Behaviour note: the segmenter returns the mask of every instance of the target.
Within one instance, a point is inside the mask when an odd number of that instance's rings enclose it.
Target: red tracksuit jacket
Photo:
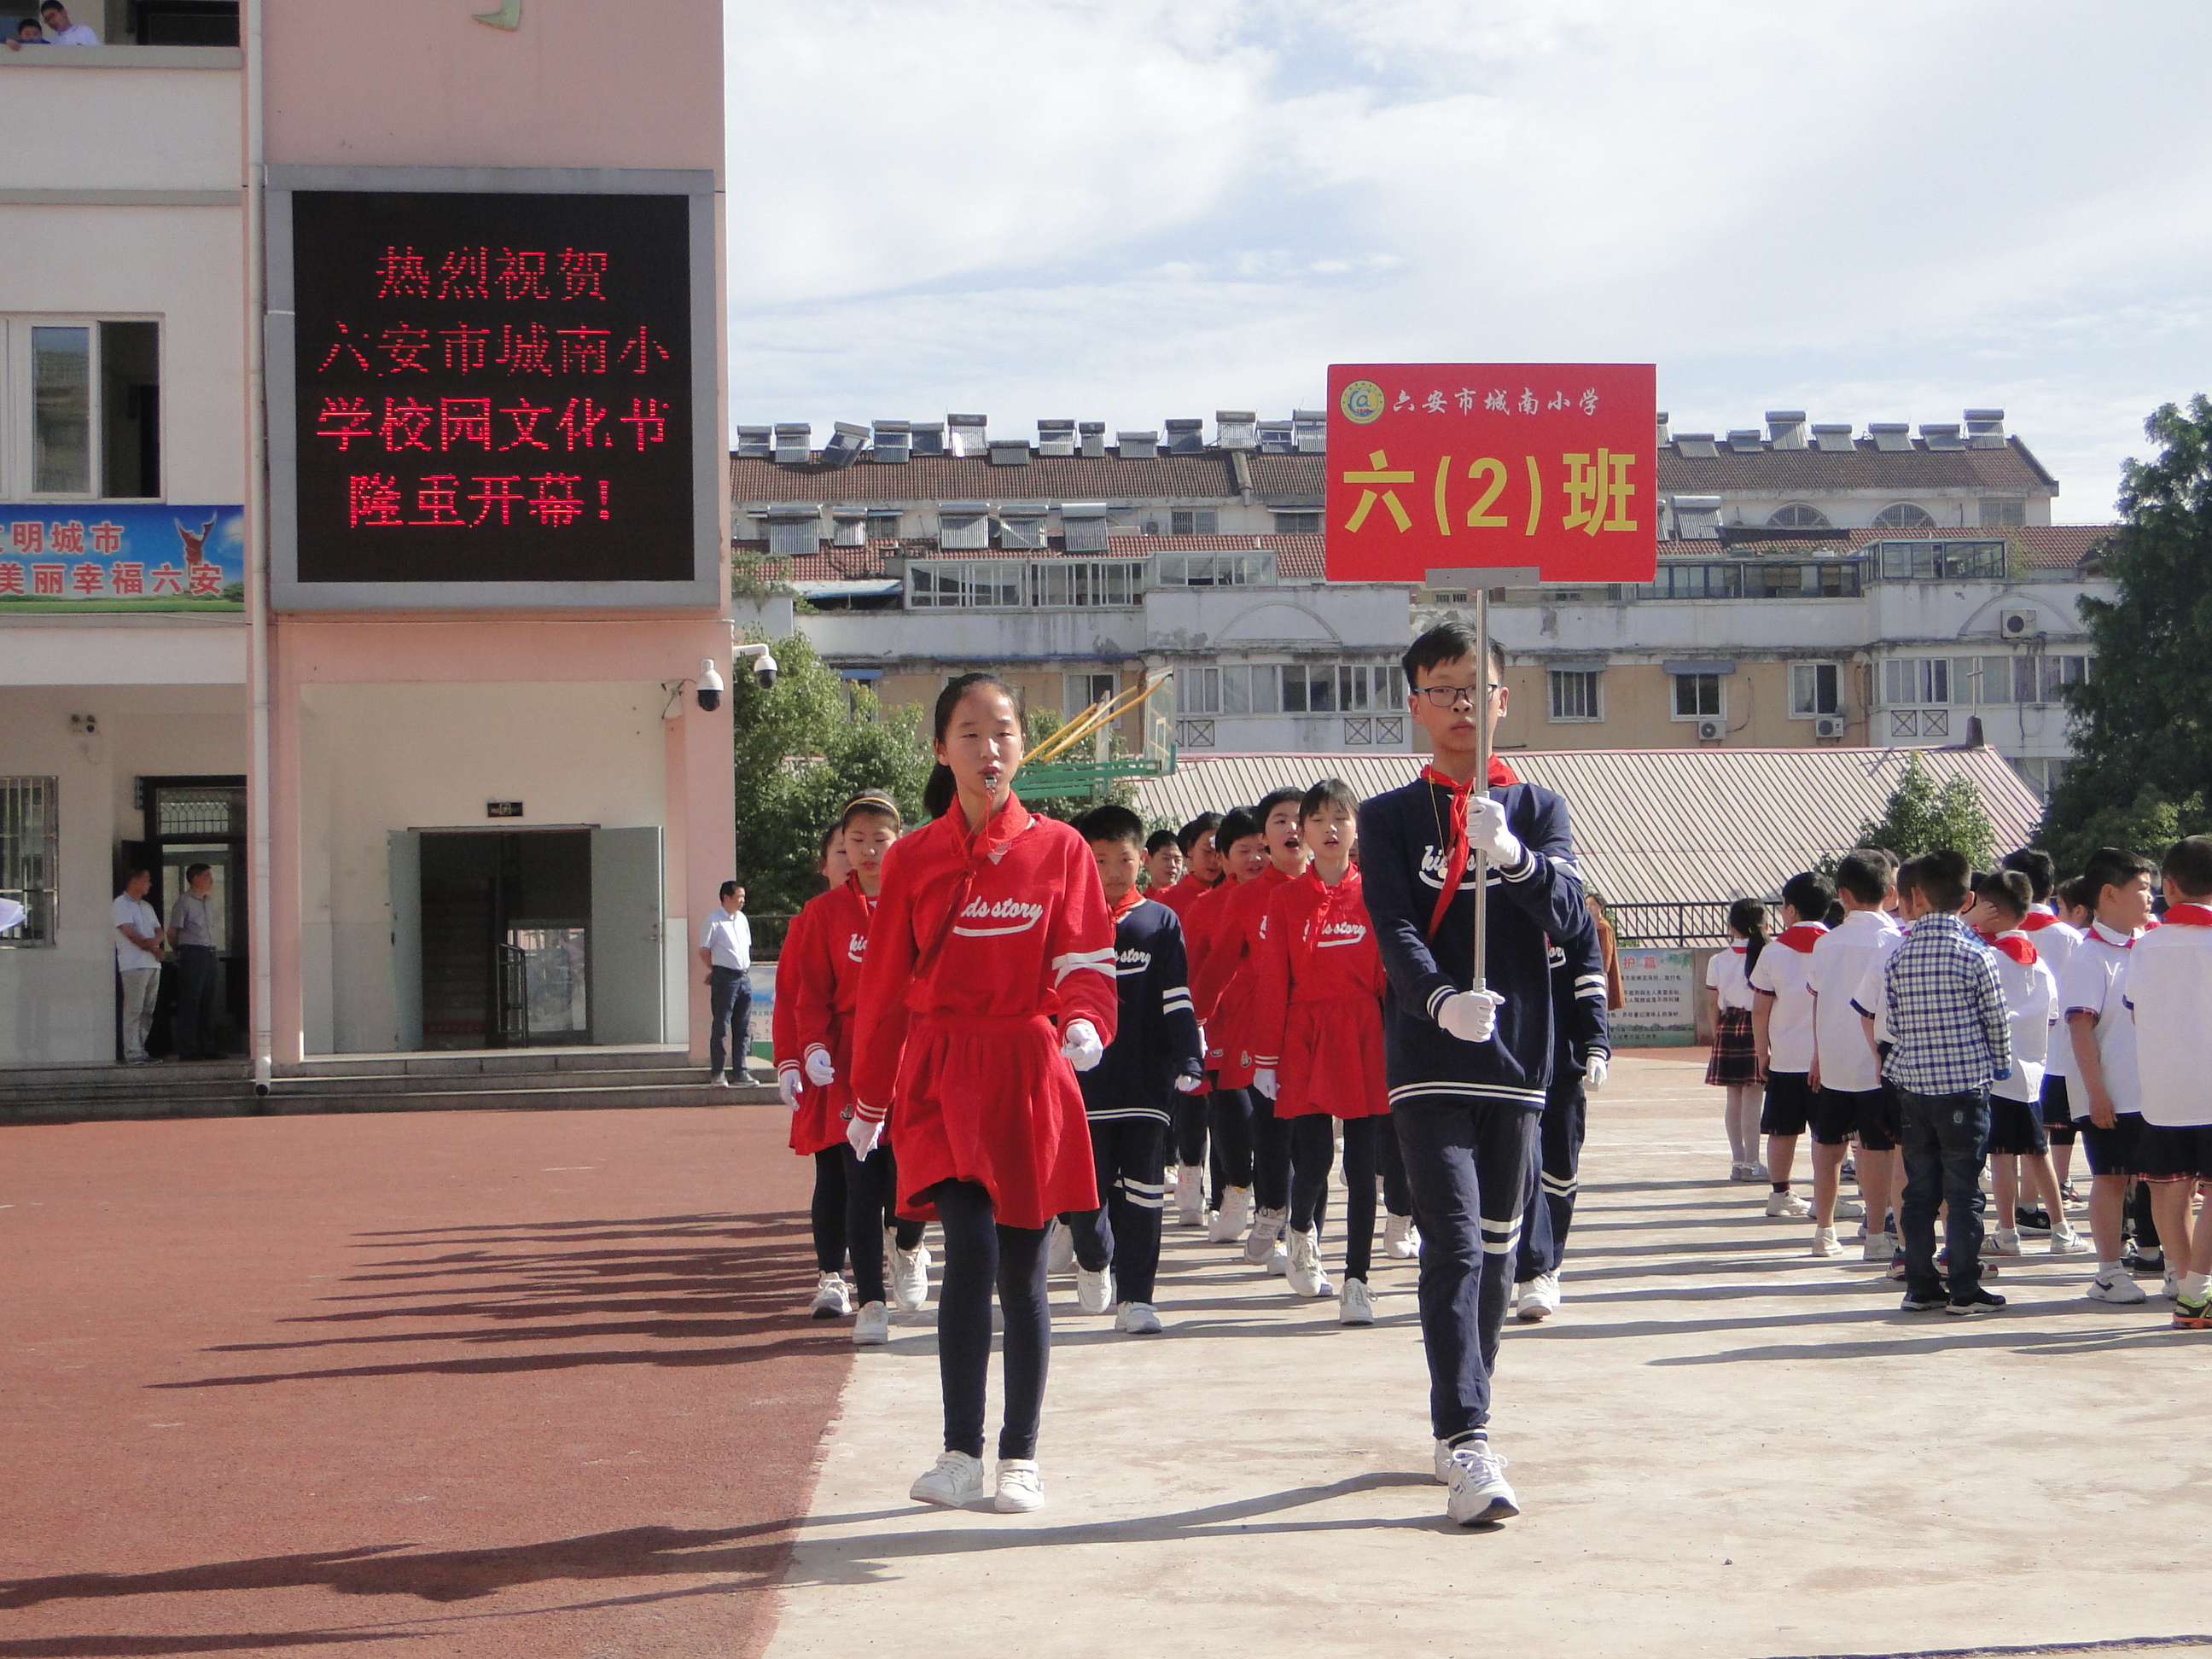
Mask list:
[[[1311,871],[1277,889],[1264,918],[1247,1030],[1255,1064],[1277,1072],[1276,1115],[1283,1118],[1324,1112],[1346,1120],[1389,1112],[1381,1005],[1388,985],[1355,865],[1333,889]]]

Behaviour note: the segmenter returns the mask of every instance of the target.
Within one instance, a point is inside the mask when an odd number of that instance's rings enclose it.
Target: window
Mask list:
[[[1797,717],[1831,715],[1841,712],[1839,665],[1830,663],[1797,663],[1790,665],[1791,714]]]
[[[1741,561],[1704,562],[1661,561],[1654,582],[1637,585],[1629,591],[1634,598],[1647,599],[1783,599],[1859,597],[1863,592],[1862,562],[1856,559],[1824,559],[1816,562],[1786,563]]]
[[[1829,520],[1819,509],[1808,504],[1795,503],[1783,507],[1771,514],[1767,521],[1769,527],[1825,529],[1831,527]]]
[[[1917,505],[1909,502],[1893,504],[1881,510],[1874,520],[1874,527],[1890,530],[1934,527],[1936,521],[1930,514]]]
[[[1406,701],[1402,668],[1394,664],[1261,665],[1178,667],[1176,672],[1178,714],[1262,714],[1397,713]]]
[[[0,896],[23,904],[27,917],[15,927],[0,932],[0,948],[52,945],[56,943],[58,867],[57,778],[50,776],[0,776]]]
[[[1118,688],[1118,675],[1113,672],[1067,673],[1063,676],[1064,690],[1063,713],[1071,719],[1095,705],[1103,699],[1109,699],[1116,694]]]
[[[1674,675],[1674,718],[1686,720],[1723,716],[1722,675],[1711,672],[1695,672]]]
[[[1300,511],[1279,511],[1273,514],[1274,532],[1278,534],[1317,534],[1322,532],[1322,515],[1320,512]]]
[[[1601,720],[1600,688],[1601,670],[1553,670],[1548,673],[1550,716],[1551,721],[1595,721]]]
[[[1917,540],[1869,544],[1869,555],[1877,559],[1882,580],[2002,580],[2007,571],[2006,543],[1996,540]]]
[[[1018,563],[991,562],[933,561],[915,562],[908,567],[908,608],[1014,608],[1022,605],[1022,566]]]
[[[1170,514],[1171,533],[1176,535],[1213,535],[1218,533],[1218,511],[1214,509],[1174,509]]]
[[[1433,589],[1430,596],[1432,603],[1442,605],[1464,605],[1469,602],[1469,591],[1466,590]]]
[[[1273,556],[1263,552],[1237,554],[1161,555],[1158,561],[1158,582],[1164,586],[1213,587],[1219,586],[1270,586],[1274,583],[1275,568]]]
[[[2039,665],[2039,702],[2057,702],[2063,701],[2063,687],[2084,682],[2087,678],[2087,658],[2078,655],[2048,655],[2029,659]]]
[[[1925,659],[1892,659],[1884,663],[1884,702],[1890,705],[1910,704],[1948,704],[1951,701],[1951,659],[1944,658]]]
[[[1139,605],[1146,584],[1144,562],[1039,561],[1030,567],[1031,604],[1042,608],[1095,607],[1133,608]]]
[[[1979,502],[1979,524],[1984,527],[2016,528],[2025,526],[2025,501],[2019,499],[1984,499]]]
[[[147,320],[16,325],[28,351],[30,467],[27,494],[125,499],[156,498],[161,494],[159,325]]]

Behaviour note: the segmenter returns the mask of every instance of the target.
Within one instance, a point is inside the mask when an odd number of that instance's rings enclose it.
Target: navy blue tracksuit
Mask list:
[[[1540,1119],[1539,1158],[1529,1173],[1528,1200],[1515,1276],[1517,1285],[1559,1270],[1578,1193],[1578,1163],[1586,1127],[1587,1099],[1583,1080],[1591,1055],[1610,1056],[1607,985],[1600,941],[1594,926],[1577,945],[1551,946],[1551,981],[1555,1029],[1553,1077]]]

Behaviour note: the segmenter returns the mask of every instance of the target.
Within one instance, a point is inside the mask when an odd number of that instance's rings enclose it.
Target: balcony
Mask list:
[[[43,46],[0,53],[0,139],[10,158],[10,178],[0,192],[0,205],[218,205],[240,200],[242,52],[234,46]]]

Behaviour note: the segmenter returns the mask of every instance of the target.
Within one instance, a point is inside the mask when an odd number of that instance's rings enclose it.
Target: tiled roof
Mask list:
[[[1226,453],[1211,451],[1200,454],[1138,459],[1033,456],[1024,466],[999,466],[982,457],[917,457],[902,465],[878,465],[864,459],[843,469],[823,465],[783,466],[760,458],[732,456],[732,501],[788,501],[853,503],[958,501],[1104,501],[1127,498],[1215,501],[1235,498],[1239,494]]]
[[[1263,497],[1279,495],[1320,495],[1325,493],[1327,483],[1327,456],[1319,454],[1282,455],[1255,453],[1248,456],[1255,490]]]
[[[1856,439],[1852,453],[1762,448],[1750,453],[1735,453],[1723,440],[1716,457],[1686,458],[1673,443],[1658,449],[1657,488],[1661,495],[1753,492],[1764,495],[1813,494],[1836,489],[1891,489],[1905,495],[1917,489],[1983,488],[2056,493],[2057,483],[2018,438],[2008,438],[2003,449],[1931,451],[1918,439],[1910,451],[1879,452],[1871,439]]]
[[[1107,553],[1066,553],[1062,538],[1050,537],[1045,548],[941,550],[934,540],[908,538],[872,541],[862,547],[840,547],[823,542],[815,554],[788,559],[767,559],[765,541],[733,542],[737,552],[763,560],[758,574],[768,581],[812,581],[859,580],[882,575],[892,558],[939,561],[1036,560],[1060,558],[1147,557],[1162,553],[1266,550],[1275,553],[1279,575],[1293,580],[1319,580],[1323,574],[1323,538],[1319,535],[1111,536]]]
[[[1862,823],[1881,816],[1905,768],[1905,750],[1857,748],[1756,749],[1699,747],[1650,750],[1510,751],[1505,757],[1522,779],[1557,791],[1570,805],[1577,852],[1591,884],[1613,902],[1709,901],[1773,895],[1790,875],[1853,845]],[[1425,756],[1360,753],[1200,756],[1184,752],[1174,774],[1139,785],[1137,809],[1143,817],[1176,822],[1259,799],[1271,788],[1309,787],[1323,777],[1340,776],[1364,798],[1401,786],[1417,777]],[[2026,844],[2041,820],[2042,805],[1996,750],[1986,749],[1916,750],[1939,786],[1959,775],[1976,785],[2003,850]]]
[[[1996,527],[1925,527],[1901,530],[1858,527],[1838,530],[1815,537],[1799,535],[1767,541],[1754,532],[1738,532],[1727,541],[1698,538],[1673,539],[1660,544],[1661,556],[1670,558],[1798,558],[1838,556],[1859,550],[1871,544],[1902,541],[2006,541],[2017,550],[2022,567],[2038,570],[2075,570],[2124,528],[2112,525]]]

